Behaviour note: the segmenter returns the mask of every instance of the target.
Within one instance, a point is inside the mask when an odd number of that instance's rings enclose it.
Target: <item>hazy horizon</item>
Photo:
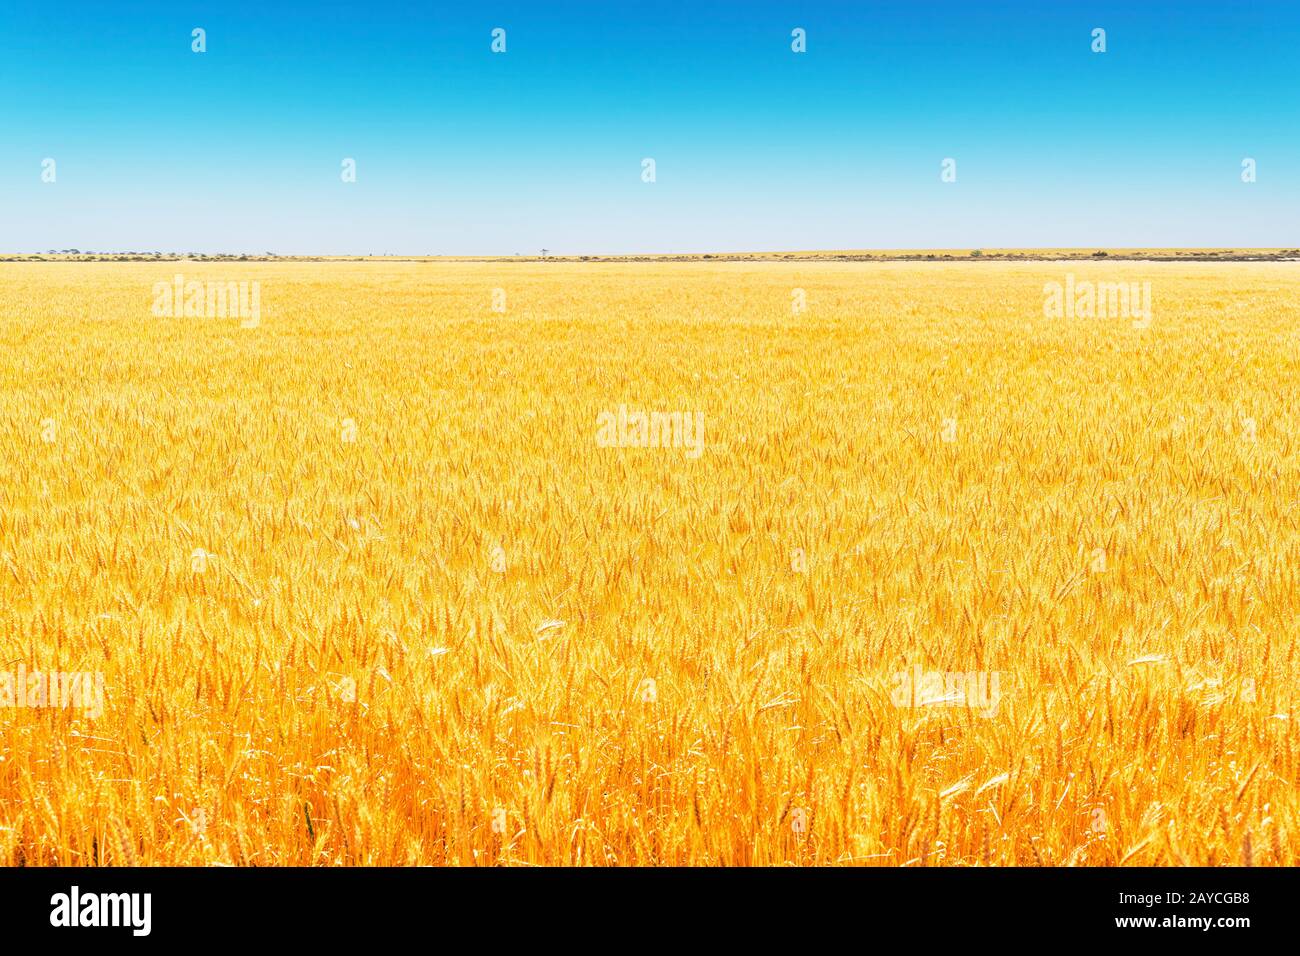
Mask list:
[[[617,258],[721,257],[750,256],[939,255],[943,254],[970,257],[973,252],[993,256],[1001,254],[1072,253],[1204,252],[1209,253],[1274,254],[1300,250],[1299,242],[1290,246],[1121,246],[956,247],[906,248],[867,247],[851,249],[689,249],[679,251],[601,252],[578,251],[560,252],[547,249],[544,258],[539,250],[504,253],[417,253],[285,252],[230,250],[136,249],[84,249],[76,248],[0,251],[0,256],[65,255],[70,254],[109,256],[142,255],[179,256],[233,256],[295,258],[442,258],[450,259]]]

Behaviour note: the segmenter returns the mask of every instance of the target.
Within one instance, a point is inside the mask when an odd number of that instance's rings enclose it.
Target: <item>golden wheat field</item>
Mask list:
[[[32,705],[16,675],[0,713],[0,864],[459,865],[1296,865],[1300,830],[1297,626],[1300,554],[1300,270],[1292,263],[381,262],[0,263],[0,671],[102,673],[102,709]],[[258,282],[261,321],[154,315],[155,285],[185,279]],[[1045,317],[1045,283],[1150,281],[1152,319]],[[598,421],[623,409],[703,422],[697,448],[599,441]]]

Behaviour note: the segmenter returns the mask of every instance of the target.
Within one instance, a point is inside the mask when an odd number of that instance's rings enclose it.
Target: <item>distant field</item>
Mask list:
[[[1164,261],[1300,261],[1300,249],[1194,249],[1190,248],[1106,249],[1034,249],[894,250],[845,250],[811,251],[601,255],[528,253],[511,256],[279,256],[272,254],[207,254],[167,252],[121,252],[111,253],[74,251],[0,255],[0,261],[297,261],[324,262],[353,261],[531,262],[536,261],[652,262],[889,261],[975,260],[996,261],[1047,261],[1101,259]]]
[[[0,864],[439,864],[1296,865],[1300,830],[1297,621],[1300,610],[1300,266],[1284,262],[971,262],[969,249],[941,262],[0,262],[0,671],[102,673],[102,711],[8,701],[0,710]],[[234,283],[219,316],[207,317],[211,283]]]

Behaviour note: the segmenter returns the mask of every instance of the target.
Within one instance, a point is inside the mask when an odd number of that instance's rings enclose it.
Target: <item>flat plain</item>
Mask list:
[[[0,864],[439,864],[1296,865],[1300,818],[1296,643],[1300,556],[1300,266],[1290,262],[1010,261],[366,261],[0,262],[0,670],[103,674],[103,708],[0,706]],[[185,281],[258,283],[258,320],[157,314],[157,287]],[[1150,316],[1048,317],[1047,288],[1150,282]],[[598,442],[598,417],[620,411],[700,416],[703,447],[644,447],[634,428]]]

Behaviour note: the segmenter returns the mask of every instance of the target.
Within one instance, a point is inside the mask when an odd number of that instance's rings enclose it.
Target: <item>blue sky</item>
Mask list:
[[[771,2],[352,3],[124,2],[6,3],[0,10],[0,252],[60,249],[376,254],[595,253],[1030,246],[1300,246],[1300,2],[1249,2]],[[505,28],[507,53],[491,53],[491,30]],[[1244,157],[1257,161],[1257,183],[1240,182]],[[957,182],[940,182],[941,161],[957,160]],[[793,28],[807,30],[807,53],[791,52]],[[207,53],[190,51],[195,26],[207,31]],[[1090,50],[1094,27],[1107,30],[1105,54]],[[56,160],[56,183],[40,181],[44,158]],[[641,182],[641,161],[656,161],[656,183]],[[357,163],[357,182],[341,182],[341,162]]]

